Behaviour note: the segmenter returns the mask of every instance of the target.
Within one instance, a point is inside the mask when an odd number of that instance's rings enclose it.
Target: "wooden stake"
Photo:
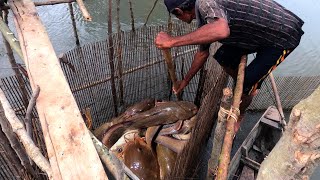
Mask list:
[[[75,19],[74,14],[72,3],[68,3],[69,10],[72,23],[73,30],[76,41],[76,45],[79,46],[80,46],[80,43],[77,31]]]
[[[227,119],[226,132],[224,139],[224,143],[223,144],[221,153],[220,158],[217,175],[216,179],[219,180],[227,180],[228,170],[230,159],[230,155],[233,142],[234,134],[234,130],[235,124],[240,114],[239,108],[241,100],[243,90],[243,86],[245,70],[246,65],[247,61],[247,55],[243,55],[241,59],[238,70],[237,81],[234,93],[234,97],[231,109]]]

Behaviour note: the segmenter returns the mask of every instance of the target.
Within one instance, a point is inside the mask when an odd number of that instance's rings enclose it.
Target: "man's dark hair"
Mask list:
[[[183,11],[191,11],[195,6],[195,4],[196,0],[166,0],[164,1],[166,6],[167,6],[169,12],[175,15],[178,15],[175,13],[177,13],[175,9],[176,8],[178,8],[182,10]],[[184,2],[181,2],[182,1]],[[178,4],[180,5],[177,5]]]

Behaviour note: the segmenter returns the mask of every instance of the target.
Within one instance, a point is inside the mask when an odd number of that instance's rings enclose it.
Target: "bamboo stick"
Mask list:
[[[287,126],[286,125],[286,123],[281,102],[279,94],[275,81],[272,71],[269,75],[269,78],[271,82],[272,87],[276,101],[277,105],[277,108],[279,112],[281,118],[280,122],[283,127]]]
[[[37,97],[38,98],[40,91],[40,90],[38,87],[34,92],[31,98],[28,106],[27,107],[26,115],[25,120],[26,128],[27,132],[31,139],[32,139],[32,111],[35,106],[36,102]]]
[[[74,15],[74,11],[73,8],[72,3],[68,3],[69,10],[72,23],[73,30],[76,41],[76,45],[79,46],[80,46],[80,43],[77,31],[75,19]]]
[[[16,116],[8,101],[5,96],[3,91],[0,88],[0,101],[2,105],[4,113],[7,119],[12,127],[14,133],[16,133],[22,143],[23,144],[26,151],[30,158],[36,163],[38,167],[48,175],[49,179],[52,179],[52,170],[50,165],[48,161],[41,153],[38,147],[35,146],[35,145],[24,128],[24,126]]]
[[[117,66],[119,77],[119,92],[120,90],[119,97],[120,95],[119,100],[120,105],[123,105],[124,103],[124,97],[123,99],[124,94],[123,77],[123,71],[122,66],[123,68],[122,59],[122,42],[123,32],[121,31],[120,16],[120,0],[117,0],[117,30],[118,42],[117,46],[118,56],[117,62],[118,62]]]
[[[145,27],[147,23],[150,17],[150,16],[155,8],[157,4],[158,0],[155,0],[155,1],[152,8],[149,13],[144,24]]]
[[[132,1],[130,0],[128,0],[130,13],[131,17],[131,21],[132,31],[135,32],[134,17],[132,5]]]
[[[207,179],[213,179],[215,174],[216,174],[216,169],[218,165],[219,157],[221,152],[223,140],[225,135],[226,128],[226,124],[228,113],[229,109],[230,110],[232,98],[232,91],[230,88],[227,88],[223,89],[223,96],[221,99],[220,108],[218,114],[218,119],[212,141],[212,149],[211,156],[208,162],[208,170]]]
[[[92,21],[92,17],[91,16],[87,10],[82,0],[76,0],[77,3],[81,12],[82,12],[82,14],[85,20],[90,21]]]
[[[14,72],[17,78],[19,86],[19,89],[21,93],[22,97],[22,101],[25,108],[28,106],[28,94],[25,87],[22,75],[21,74],[18,69],[18,66],[14,57],[10,44],[5,37],[4,33],[2,34],[4,38],[3,39],[7,53],[9,61]],[[8,12],[9,11],[6,10],[2,11],[2,16],[7,27],[8,21]],[[18,43],[20,52],[22,52],[19,44]],[[3,22],[2,20],[1,22]],[[7,30],[9,30],[8,28]]]
[[[114,57],[114,53],[112,31],[112,0],[109,0],[108,20],[108,38],[109,48],[108,46],[109,54],[109,62],[111,73],[111,86],[113,99],[113,103],[115,116],[119,115],[118,114],[117,99],[117,94],[115,82],[115,74]]]
[[[162,50],[163,52],[164,57],[168,68],[168,71],[170,76],[171,82],[172,80],[173,86],[176,90],[177,89],[179,88],[179,84],[177,82],[177,78],[175,72],[175,68],[173,63],[171,54],[169,49],[164,49],[166,50]],[[182,98],[179,92],[178,94],[176,94],[178,100],[182,100]]]
[[[217,175],[216,179],[219,180],[227,180],[228,169],[230,160],[230,154],[232,146],[234,135],[234,127],[240,113],[239,108],[241,100],[243,89],[243,85],[245,70],[246,65],[247,61],[247,55],[245,55],[241,57],[241,58],[238,70],[237,80],[235,89],[234,98],[233,100],[231,109],[227,119],[227,127],[221,152],[220,158]]]

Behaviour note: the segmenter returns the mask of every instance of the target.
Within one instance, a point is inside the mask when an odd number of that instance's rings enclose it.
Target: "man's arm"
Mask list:
[[[156,46],[161,49],[165,49],[180,46],[190,45],[209,44],[226,38],[229,36],[230,32],[229,28],[228,23],[225,19],[221,18],[217,18],[212,22],[202,26],[196,30],[188,34],[181,36],[173,37],[164,32],[160,32],[157,36],[155,42]]]
[[[209,55],[209,49],[205,49],[207,50],[198,51],[194,56],[194,59],[188,72],[185,76],[183,80],[178,84],[180,84],[178,89],[173,89],[174,93],[177,94],[181,92],[183,88],[184,89],[187,86],[190,81],[194,76],[200,69],[203,66],[207,59]]]

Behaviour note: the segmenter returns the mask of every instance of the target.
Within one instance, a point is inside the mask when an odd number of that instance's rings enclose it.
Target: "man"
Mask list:
[[[214,42],[218,41],[223,44],[217,51],[214,57],[230,76],[236,79],[238,66],[242,55],[256,53],[255,59],[246,67],[243,94],[240,106],[240,118],[236,124],[235,133],[238,129],[246,108],[250,105],[253,97],[255,96],[263,81],[268,75],[274,69],[297,47],[304,32],[301,28],[304,22],[299,17],[272,0],[163,0],[168,10],[168,11],[184,22],[191,23],[193,19],[197,19],[198,25],[198,29],[188,34],[181,36],[173,37],[164,32],[160,32],[155,39],[155,43],[158,48],[163,49],[187,45],[201,45],[195,56],[191,67],[183,80],[179,82],[179,89],[173,89],[174,93],[178,93],[187,86],[189,82],[204,64],[209,56],[209,45]]]

